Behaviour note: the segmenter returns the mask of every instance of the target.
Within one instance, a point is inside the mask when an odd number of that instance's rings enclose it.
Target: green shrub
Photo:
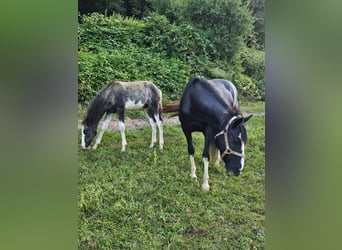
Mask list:
[[[241,56],[242,66],[244,70],[243,73],[248,76],[252,78],[255,83],[256,87],[257,88],[259,93],[258,95],[263,99],[265,95],[265,82],[264,78],[265,68],[265,52],[263,51],[252,49],[247,48],[242,51]]]
[[[113,80],[131,81],[140,80],[148,80],[154,82],[162,91],[167,99],[174,100],[180,97],[180,94],[186,82],[191,69],[190,66],[175,58],[167,59],[162,53],[147,53],[144,50],[137,48],[125,50],[112,50],[110,52],[101,52],[96,55],[90,52],[79,52],[79,59],[78,63],[79,67],[79,88],[78,102],[87,103],[94,97],[96,93],[108,83]]]
[[[232,63],[212,57],[212,52],[218,53],[217,46],[201,31],[188,22],[183,22],[179,24],[172,23],[164,16],[154,14],[142,20],[115,15],[108,17],[96,13],[82,17],[82,21],[79,25],[78,32],[79,39],[78,58],[79,75],[78,80],[79,102],[86,105],[99,90],[112,80],[132,81],[139,80],[148,80],[153,82],[162,89],[164,100],[172,101],[181,97],[184,86],[192,75],[200,75],[207,78],[222,78],[233,81],[244,95],[258,98],[264,96],[264,62],[263,53],[252,49],[239,49],[239,53],[235,57]]]

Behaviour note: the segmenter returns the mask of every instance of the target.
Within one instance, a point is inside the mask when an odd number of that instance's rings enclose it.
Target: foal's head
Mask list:
[[[245,118],[240,115],[232,117],[225,126],[222,131],[218,133],[215,137],[215,142],[216,146],[220,151],[222,160],[225,162],[225,167],[228,172],[232,171],[235,176],[239,176],[243,169],[244,165],[244,146],[247,142],[247,132],[245,128],[244,123],[248,121],[252,116],[252,115]]]
[[[96,136],[97,132],[97,126],[88,126],[84,120],[82,123],[82,148],[84,149],[88,149],[94,137]]]

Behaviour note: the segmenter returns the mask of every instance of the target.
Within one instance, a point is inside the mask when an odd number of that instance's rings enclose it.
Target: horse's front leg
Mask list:
[[[190,169],[191,167],[190,177],[194,179],[197,179],[196,170],[196,168],[194,156],[195,150],[193,146],[192,140],[192,136],[191,132],[188,131],[183,129],[183,131],[185,135],[187,141],[188,147],[188,151],[190,158]]]
[[[95,143],[93,147],[93,149],[96,149],[100,143],[103,136],[105,130],[107,129],[112,117],[112,114],[111,113],[107,113],[105,117],[103,123],[102,121],[101,129]]]
[[[210,131],[206,131],[205,134],[205,140],[203,154],[202,153],[204,169],[203,178],[202,190],[205,191],[209,191],[210,188],[209,183],[209,176],[208,172],[209,164],[209,150],[210,144],[211,132]]]

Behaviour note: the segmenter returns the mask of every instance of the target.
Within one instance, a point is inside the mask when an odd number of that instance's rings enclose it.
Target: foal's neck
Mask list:
[[[97,96],[93,101],[90,106],[88,110],[87,115],[85,119],[87,125],[90,126],[95,126],[97,127],[102,117],[105,112],[104,101],[101,97]]]

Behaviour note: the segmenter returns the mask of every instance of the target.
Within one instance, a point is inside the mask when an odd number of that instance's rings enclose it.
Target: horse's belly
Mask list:
[[[140,109],[144,107],[144,103],[140,101],[137,102],[133,100],[133,101],[129,99],[125,104],[125,108],[128,109]]]

